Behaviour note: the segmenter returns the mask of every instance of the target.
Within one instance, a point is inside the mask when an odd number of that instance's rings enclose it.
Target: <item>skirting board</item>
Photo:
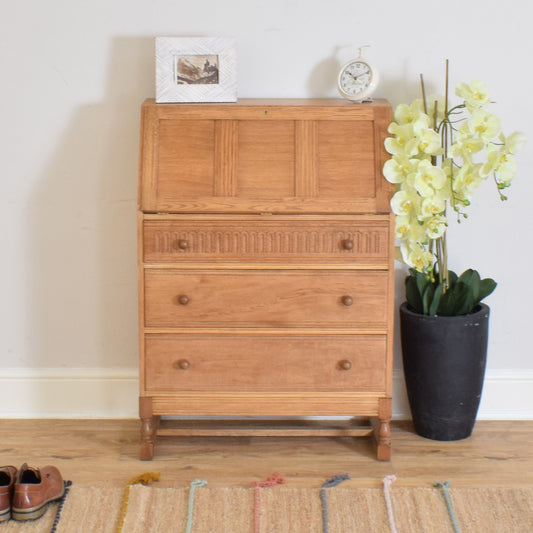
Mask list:
[[[40,369],[12,368],[0,370],[0,418],[138,418],[138,368],[44,368]],[[478,419],[493,420],[533,420],[533,370],[516,370],[492,369],[487,371]],[[393,378],[393,419],[408,419],[410,415],[403,377],[401,370],[395,370]]]

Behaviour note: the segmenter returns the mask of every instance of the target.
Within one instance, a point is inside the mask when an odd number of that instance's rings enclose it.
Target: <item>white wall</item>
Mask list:
[[[486,391],[494,405],[482,404],[482,417],[496,413],[500,396],[508,403],[498,417],[533,417],[531,335],[529,306],[533,291],[530,279],[533,181],[530,177],[533,141],[533,109],[529,101],[533,80],[531,67],[533,3],[484,0],[434,2],[411,0],[382,2],[351,0],[144,0],[20,0],[3,3],[0,24],[0,108],[3,126],[0,131],[3,188],[0,277],[2,281],[0,349],[0,416],[135,416],[137,348],[136,301],[136,198],[139,107],[144,98],[154,96],[154,36],[235,36],[237,41],[239,97],[336,97],[335,78],[340,65],[355,55],[358,45],[372,45],[366,54],[381,70],[382,82],[377,95],[397,104],[417,97],[419,72],[436,92],[442,85],[445,58],[449,58],[452,83],[480,78],[487,82],[506,131],[524,130],[530,141],[518,159],[519,171],[506,203],[501,205],[490,185],[480,190],[468,221],[450,230],[451,266],[459,271],[471,265],[500,282],[496,293],[488,299],[492,314],[489,373],[499,385]],[[33,391],[28,404],[18,408],[10,392]],[[399,272],[398,302],[403,291]],[[401,388],[401,373],[395,373]]]

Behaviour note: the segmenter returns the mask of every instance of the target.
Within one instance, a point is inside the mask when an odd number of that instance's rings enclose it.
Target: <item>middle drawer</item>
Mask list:
[[[150,327],[337,327],[385,326],[387,318],[387,304],[388,280],[387,273],[383,271],[319,270],[192,270],[146,269],[144,277],[145,287],[145,326]]]

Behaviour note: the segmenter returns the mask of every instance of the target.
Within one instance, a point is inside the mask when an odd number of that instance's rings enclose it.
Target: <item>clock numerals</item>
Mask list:
[[[370,84],[372,77],[372,73],[369,67],[365,63],[357,62],[349,65],[345,68],[341,76],[341,83],[342,89],[348,94],[355,95],[366,89]]]
[[[365,59],[360,57],[349,62],[342,68],[337,79],[337,83],[340,94],[347,99],[356,102],[361,102],[369,99],[375,90],[379,81],[379,73],[373,65]]]

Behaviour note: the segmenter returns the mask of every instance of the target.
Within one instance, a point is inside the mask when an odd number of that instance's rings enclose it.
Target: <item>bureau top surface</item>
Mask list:
[[[219,103],[156,103],[155,98],[149,98],[145,100],[143,105],[148,106],[152,105],[161,108],[206,106],[217,107],[246,106],[304,106],[308,107],[313,106],[324,106],[341,107],[360,108],[382,106],[390,106],[389,102],[384,99],[375,99],[371,101],[362,103],[355,103],[339,98],[275,98],[245,98],[239,99],[235,102]]]

